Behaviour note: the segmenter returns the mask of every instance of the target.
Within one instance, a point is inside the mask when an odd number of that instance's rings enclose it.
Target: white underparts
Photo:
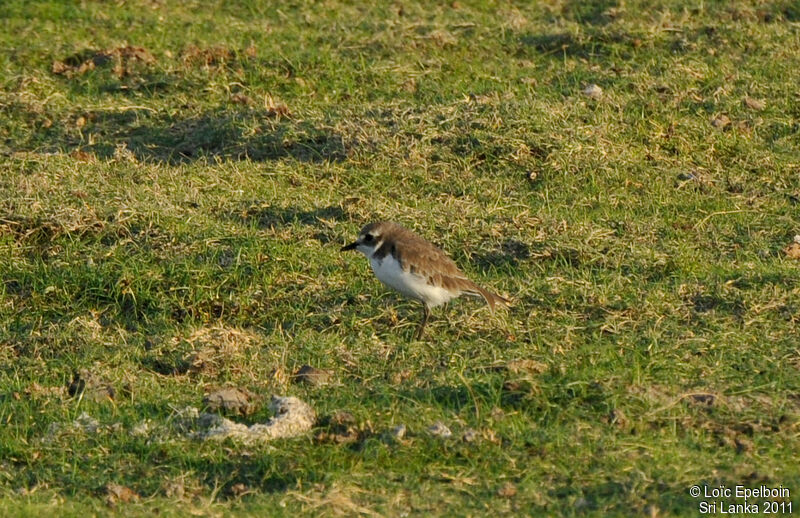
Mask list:
[[[370,253],[369,258],[370,264],[376,276],[381,282],[406,296],[420,301],[429,307],[434,307],[445,303],[461,293],[454,293],[446,289],[428,284],[427,279],[421,275],[403,270],[400,264],[391,254],[387,254],[383,259],[374,259]]]

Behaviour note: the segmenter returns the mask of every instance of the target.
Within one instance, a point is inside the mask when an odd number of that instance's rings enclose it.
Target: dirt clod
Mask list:
[[[744,105],[748,108],[755,111],[763,111],[766,107],[766,102],[762,100],[749,97],[744,97]]]
[[[264,102],[264,106],[267,116],[279,118],[292,118],[292,113],[287,105],[275,99],[269,94],[265,96]]]
[[[136,492],[125,486],[114,483],[108,483],[105,488],[107,493],[106,500],[109,505],[115,505],[118,503],[126,503],[139,501],[140,497]]]
[[[254,104],[254,100],[245,94],[241,93],[236,93],[231,96],[231,101],[234,103],[244,105],[250,105]]]
[[[249,426],[234,422],[216,414],[201,414],[196,421],[201,430],[190,434],[194,438],[202,440],[222,440],[228,438],[249,442],[255,442],[268,441],[274,439],[295,437],[306,433],[314,424],[316,420],[316,413],[308,404],[295,397],[288,397],[272,396],[269,408],[276,414],[265,423]]]
[[[204,403],[209,410],[213,412],[223,411],[229,413],[240,415],[249,415],[254,411],[255,407],[253,400],[256,395],[245,389],[240,389],[232,387],[217,390],[207,395],[204,399]]]
[[[800,260],[800,243],[793,242],[783,249],[786,256],[791,259]]]
[[[294,374],[293,378],[296,383],[306,383],[313,386],[321,386],[330,382],[332,375],[329,371],[312,367],[308,365],[304,365]]]
[[[731,120],[727,115],[723,114],[718,114],[710,119],[710,123],[714,128],[719,130],[723,130],[731,124]]]
[[[517,489],[515,485],[511,482],[507,482],[501,486],[497,491],[498,496],[505,498],[511,498],[517,494]]]

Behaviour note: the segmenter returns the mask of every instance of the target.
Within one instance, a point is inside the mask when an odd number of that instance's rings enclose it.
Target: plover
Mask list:
[[[367,257],[376,276],[382,283],[398,291],[407,297],[420,301],[423,305],[424,316],[417,332],[417,339],[421,339],[430,314],[430,308],[435,307],[463,294],[483,297],[493,311],[497,304],[510,305],[510,301],[479,286],[467,278],[445,252],[413,232],[397,224],[390,222],[376,222],[364,226],[356,241],[341,248],[341,251],[357,250]]]

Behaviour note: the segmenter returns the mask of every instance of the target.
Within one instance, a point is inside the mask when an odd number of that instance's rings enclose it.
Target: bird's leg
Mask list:
[[[430,313],[430,311],[427,305],[423,303],[423,308],[424,314],[422,322],[418,329],[417,336],[417,340],[421,340],[423,336],[424,329],[427,323]]]

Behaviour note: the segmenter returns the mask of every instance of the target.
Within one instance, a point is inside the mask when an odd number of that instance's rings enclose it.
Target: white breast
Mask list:
[[[370,258],[370,264],[376,276],[381,282],[408,297],[421,301],[430,307],[438,306],[459,295],[459,293],[453,293],[443,288],[429,285],[426,278],[418,274],[404,271],[401,266],[392,255],[388,254],[381,260]]]

